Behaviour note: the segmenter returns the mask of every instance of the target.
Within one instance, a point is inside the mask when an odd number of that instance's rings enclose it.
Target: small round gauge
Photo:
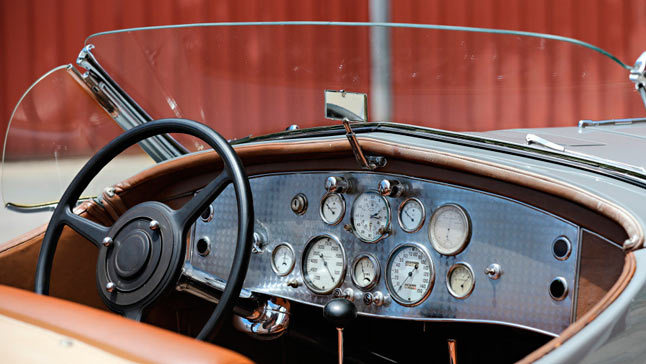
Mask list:
[[[346,206],[345,201],[342,195],[335,193],[328,193],[322,198],[320,208],[320,216],[324,222],[330,225],[336,225],[342,220],[345,213]]]
[[[405,306],[416,306],[425,300],[430,293],[434,283],[434,269],[432,261],[427,252],[420,246],[416,244],[406,244],[396,247],[390,255],[386,272],[386,280],[387,286],[394,300]]]
[[[271,260],[272,268],[276,274],[280,276],[284,276],[290,273],[294,267],[295,259],[294,252],[291,246],[287,243],[281,243],[274,248],[272,252]]]
[[[447,287],[450,294],[455,297],[461,299],[468,297],[474,289],[475,283],[475,279],[473,271],[467,263],[461,263],[461,262],[453,265],[449,270],[447,274]]]
[[[422,226],[425,219],[425,210],[423,205],[420,200],[413,198],[409,198],[403,201],[399,207],[399,212],[398,217],[399,223],[403,231],[411,233],[418,231]]]
[[[390,208],[387,200],[382,196],[376,192],[364,192],[356,198],[352,207],[352,225],[355,235],[361,240],[365,242],[372,243],[376,242],[385,237],[388,231],[390,223]]]
[[[331,292],[342,283],[344,279],[346,266],[345,259],[345,253],[341,244],[337,239],[329,235],[320,235],[309,240],[305,248],[302,259],[302,269],[304,281],[307,287],[314,292],[320,294],[327,294]]]
[[[380,265],[377,259],[370,254],[360,254],[354,261],[352,265],[351,276],[353,283],[362,290],[369,290],[377,284],[380,276]]]
[[[470,220],[465,210],[457,204],[448,204],[440,207],[433,213],[429,226],[429,239],[435,250],[439,253],[445,255],[455,255],[461,252],[465,248],[469,241],[471,233],[471,227]]]

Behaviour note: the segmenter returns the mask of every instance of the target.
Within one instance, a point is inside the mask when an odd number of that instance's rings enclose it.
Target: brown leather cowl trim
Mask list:
[[[628,252],[625,257],[625,264],[621,275],[618,280],[603,298],[584,315],[568,327],[557,337],[553,339],[518,362],[524,364],[536,361],[564,343],[587,325],[612,303],[621,294],[632,278],[636,269],[636,260],[633,252]]]

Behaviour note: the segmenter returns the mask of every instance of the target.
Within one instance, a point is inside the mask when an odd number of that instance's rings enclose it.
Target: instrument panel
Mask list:
[[[302,172],[255,176],[250,180],[254,200],[256,241],[244,287],[247,291],[266,294],[312,305],[322,306],[333,297],[344,297],[354,302],[360,315],[424,321],[449,321],[492,322],[523,327],[555,336],[568,326],[573,317],[580,230],[576,225],[536,208],[501,196],[443,183],[395,175],[366,172]],[[229,186],[212,204],[207,219],[198,219],[191,236],[189,255],[184,272],[207,284],[225,280],[232,263],[237,226],[236,203],[233,187]],[[204,241],[208,242],[207,254],[197,246]],[[553,292],[562,292],[557,298]]]

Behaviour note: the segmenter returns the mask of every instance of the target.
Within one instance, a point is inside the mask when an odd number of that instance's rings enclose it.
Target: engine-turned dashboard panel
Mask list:
[[[462,187],[402,176],[367,172],[301,172],[255,176],[250,181],[254,199],[256,240],[244,286],[245,290],[308,304],[321,306],[337,295],[354,301],[360,315],[416,320],[492,322],[521,326],[556,335],[570,324],[573,316],[579,243],[579,227],[549,213],[507,198]],[[237,232],[236,199],[230,185],[198,220],[192,233],[185,273],[205,284],[215,285],[226,278],[232,262]]]

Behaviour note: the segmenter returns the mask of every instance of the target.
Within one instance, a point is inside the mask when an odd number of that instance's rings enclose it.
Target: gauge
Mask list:
[[[345,275],[345,253],[341,244],[336,238],[328,235],[323,235],[312,238],[307,244],[302,259],[302,269],[304,281],[307,287],[314,292],[320,294],[326,294],[331,292],[342,283]]]
[[[465,210],[457,204],[448,204],[440,207],[433,213],[429,226],[429,238],[435,250],[441,254],[446,255],[455,255],[461,252],[468,244],[471,232],[471,227],[469,218]]]
[[[294,251],[291,246],[287,243],[281,243],[274,248],[272,252],[271,260],[272,268],[276,274],[280,276],[284,276],[288,274],[292,271],[295,261]]]
[[[323,197],[321,201],[320,212],[321,217],[324,222],[330,225],[335,225],[339,223],[342,219],[345,213],[346,206],[345,201],[342,195],[335,193],[328,193]]]
[[[369,290],[375,286],[379,279],[380,275],[380,265],[377,259],[370,254],[363,254],[356,257],[352,265],[351,276],[354,285],[363,290]]]
[[[434,269],[432,261],[425,249],[416,244],[405,244],[396,248],[390,255],[386,272],[386,278],[387,286],[394,300],[405,306],[414,306],[419,304],[425,300],[430,293],[434,283]]]
[[[372,243],[376,242],[383,238],[387,233],[389,229],[390,219],[390,208],[386,199],[376,192],[365,192],[357,197],[352,208],[352,224],[355,235],[361,240],[365,242]]]
[[[474,289],[475,283],[474,274],[470,266],[466,263],[455,263],[449,270],[447,274],[447,287],[451,295],[460,299],[468,297]]]
[[[419,230],[423,224],[425,217],[425,210],[423,205],[420,200],[413,198],[409,198],[402,202],[399,208],[398,220],[401,227],[405,232],[415,232]]]

